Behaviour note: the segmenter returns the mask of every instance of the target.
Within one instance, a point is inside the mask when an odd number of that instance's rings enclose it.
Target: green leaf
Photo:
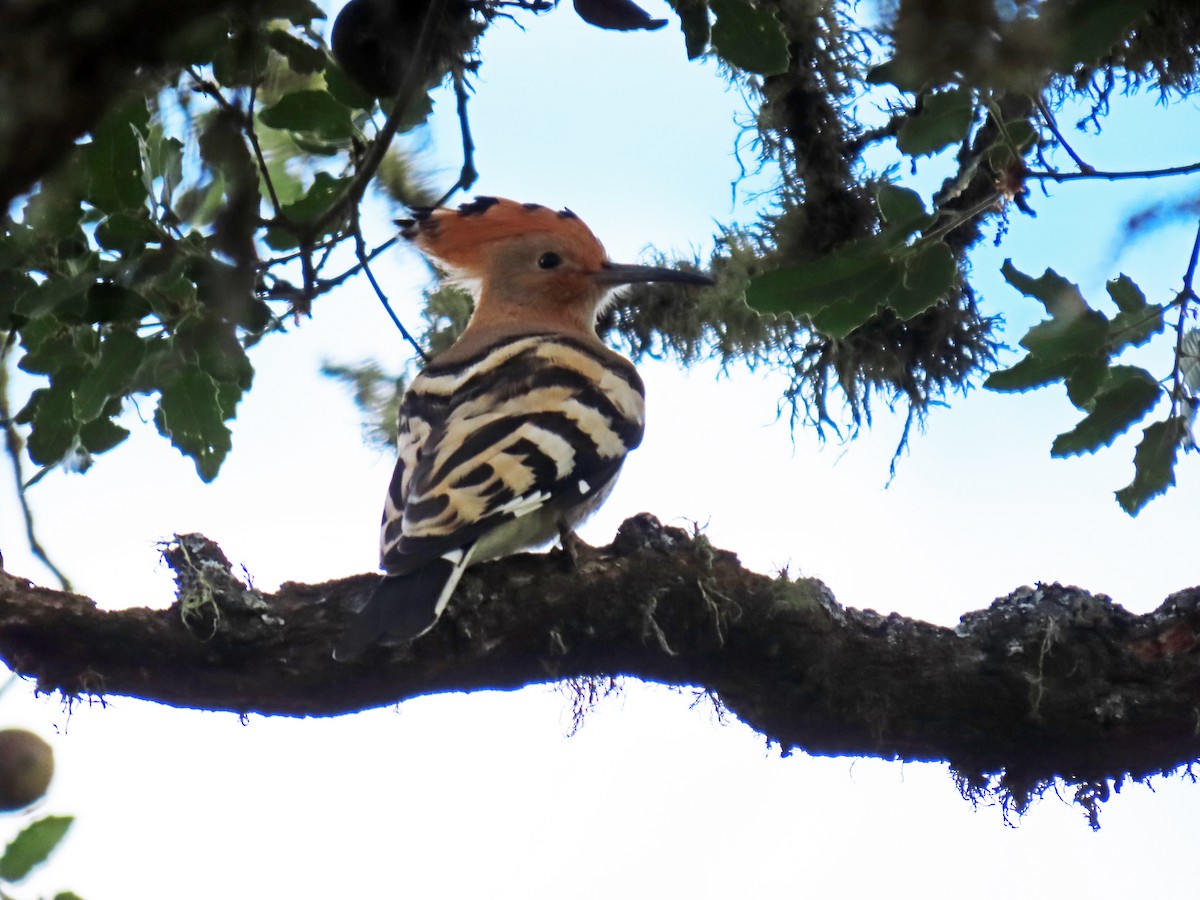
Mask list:
[[[1069,72],[1078,64],[1091,64],[1109,54],[1117,43],[1145,14],[1150,5],[1150,0],[1088,0],[1068,6],[1067,19],[1058,30],[1057,41],[1059,71]]]
[[[57,893],[52,900],[81,900],[83,899],[73,892],[69,891],[66,891]]]
[[[873,317],[885,302],[888,295],[902,280],[902,267],[893,265],[875,270],[869,280],[865,280],[860,292],[836,301],[811,317],[814,327],[823,334],[834,339],[842,339]]]
[[[127,438],[130,432],[125,428],[116,424],[111,418],[102,416],[82,426],[79,431],[79,439],[84,448],[94,454],[106,452],[119,444]]]
[[[264,0],[255,11],[262,19],[279,18],[286,19],[297,25],[310,25],[313,19],[326,19],[326,13],[312,0]]]
[[[267,34],[267,45],[286,59],[290,69],[298,74],[309,75],[324,69],[328,58],[324,50],[311,44],[280,28],[270,28]]]
[[[85,321],[93,323],[108,323],[122,321],[133,323],[137,322],[150,313],[150,305],[142,295],[131,289],[115,282],[96,282],[89,287],[86,297]]]
[[[58,462],[70,451],[76,440],[79,424],[74,418],[72,392],[68,384],[54,383],[51,387],[35,390],[23,412],[27,421],[32,406],[31,430],[27,442],[27,448],[31,461],[42,466],[49,466]]]
[[[90,422],[99,415],[110,398],[123,395],[132,383],[139,367],[144,359],[146,346],[144,341],[131,331],[122,329],[114,329],[105,336],[100,348],[99,360],[95,369],[90,372],[75,391],[74,402],[74,415],[79,422]]]
[[[23,293],[14,303],[14,310],[17,314],[30,318],[52,317],[60,321],[78,321],[83,317],[87,307],[86,296],[90,287],[94,282],[94,275],[86,271],[74,276],[61,275],[47,279],[35,287]]]
[[[1074,368],[1074,364],[1066,362],[1074,357],[1092,356],[1104,350],[1109,338],[1109,321],[1103,314],[1089,307],[1076,286],[1048,268],[1042,276],[1035,279],[1016,269],[1007,259],[1001,270],[1006,280],[1024,294],[1042,302],[1052,318],[1032,327],[1019,343],[1033,353],[1048,361],[1063,360],[1066,375]]]
[[[906,155],[916,157],[934,153],[953,143],[961,143],[966,137],[973,119],[974,111],[972,92],[965,88],[955,88],[936,94],[926,94],[919,112],[904,121],[897,135],[897,148]]]
[[[103,118],[93,133],[91,141],[80,148],[81,170],[85,185],[87,201],[105,213],[140,207],[147,201],[147,193],[142,180],[142,159],[137,136],[148,128],[149,115],[144,98],[139,95],[133,100],[114,109]]]
[[[1175,484],[1174,469],[1179,448],[1187,434],[1187,426],[1184,418],[1176,416],[1150,425],[1143,432],[1143,438],[1136,449],[1134,460],[1135,473],[1133,481],[1125,487],[1115,492],[1116,500],[1129,515],[1135,515],[1153,498]]]
[[[1053,442],[1051,456],[1060,457],[1094,452],[1101,447],[1110,445],[1117,437],[1143,418],[1160,399],[1162,392],[1154,377],[1141,368],[1129,366],[1115,366],[1108,369],[1108,378],[1095,395],[1093,410],[1070,431],[1059,435]]]
[[[1093,356],[1081,358],[1065,381],[1069,400],[1079,409],[1091,411],[1092,400],[1101,386],[1109,376],[1109,358],[1107,353],[1099,353]]]
[[[910,65],[894,57],[868,71],[866,81],[871,84],[891,84],[903,91],[910,93],[918,93],[925,85],[923,71],[918,67]]]
[[[1132,280],[1122,274],[1117,279],[1109,281],[1106,286],[1110,296],[1120,311],[1112,320],[1110,325],[1111,351],[1116,352],[1128,346],[1140,346],[1165,327],[1163,306],[1148,304],[1142,291]]]
[[[1134,313],[1146,310],[1148,305],[1143,292],[1128,276],[1123,274],[1107,282],[1106,289],[1110,296],[1121,312]]]
[[[999,392],[1022,392],[1035,388],[1044,386],[1065,377],[1060,361],[1048,361],[1028,354],[1011,367],[991,373],[983,382],[983,386],[987,389]]]
[[[882,218],[888,227],[905,230],[911,233],[929,223],[931,219],[918,192],[888,183],[879,185],[876,194],[876,202]]]
[[[679,16],[688,59],[693,60],[701,56],[707,47],[710,37],[709,7],[706,0],[667,0]]]
[[[1090,309],[1081,315],[1071,318],[1066,317],[1048,320],[1032,327],[1019,342],[1027,350],[1047,360],[1060,359],[1065,361],[1084,356],[1094,355],[1105,348],[1109,333],[1109,322],[1103,314]]]
[[[1055,317],[1070,317],[1083,314],[1088,308],[1077,286],[1050,269],[1046,269],[1042,276],[1036,279],[1017,270],[1009,258],[1001,267],[1001,273],[1007,281],[1024,295],[1040,300],[1051,315]]]
[[[890,293],[886,302],[904,320],[910,319],[935,305],[946,298],[957,281],[958,275],[957,263],[950,248],[941,242],[935,242],[921,249],[906,260],[903,283]]]
[[[351,109],[364,110],[371,110],[375,106],[376,98],[371,94],[363,90],[349,78],[335,60],[329,59],[323,73],[328,91],[336,100]]]
[[[225,457],[231,448],[231,434],[224,422],[225,416],[220,402],[217,382],[198,366],[190,366],[176,371],[162,389],[158,407],[154,415],[155,423],[160,433],[169,438],[174,446],[194,461],[198,474],[203,481],[210,482],[215,478]]]
[[[348,140],[355,132],[350,109],[324,90],[304,90],[285,95],[278,102],[260,111],[258,118],[263,124],[276,129],[313,134],[325,140]]]
[[[302,222],[316,218],[326,211],[344,192],[351,182],[352,178],[336,178],[325,172],[317,172],[314,177],[314,182],[303,198],[284,207],[284,214],[293,221]]]
[[[899,266],[873,246],[858,245],[852,249],[834,253],[816,260],[767,272],[752,279],[746,291],[746,302],[755,310],[764,313],[814,316],[838,300],[862,296],[896,270],[902,278]]]
[[[20,881],[36,866],[44,861],[59,843],[73,822],[73,816],[48,816],[33,822],[27,826],[8,844],[0,861],[0,879],[9,882]]]
[[[107,217],[96,227],[95,236],[97,243],[103,248],[127,256],[144,250],[147,244],[160,242],[162,236],[158,228],[149,218],[147,212],[143,209],[136,212],[118,212]]]
[[[730,64],[745,71],[764,75],[777,74],[787,70],[790,60],[788,41],[774,10],[756,8],[744,0],[710,0],[710,6],[717,19],[711,30],[711,40],[716,51]]]

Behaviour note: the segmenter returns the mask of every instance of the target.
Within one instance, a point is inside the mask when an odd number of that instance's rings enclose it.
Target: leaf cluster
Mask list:
[[[259,16],[214,16],[173,49],[176,72],[170,82],[148,81],[105,114],[64,166],[41,180],[20,208],[0,218],[0,330],[19,345],[18,368],[41,381],[13,418],[29,429],[27,448],[41,475],[58,463],[79,471],[129,436],[122,418],[136,397],[152,397],[156,429],[193,462],[202,480],[214,479],[232,446],[229,424],[255,375],[247,350],[269,333],[286,331],[288,314],[305,314],[314,299],[359,268],[326,279],[336,245],[359,236],[356,209],[369,179],[367,153],[385,115],[402,131],[422,123],[432,107],[427,93],[446,73],[443,53],[414,79],[413,93],[381,108],[378,99],[346,77],[313,25],[325,14],[309,0],[270,0]],[[393,153],[388,186],[392,196],[419,203],[427,197]],[[458,20],[452,37],[468,48],[480,32],[477,24]],[[378,168],[387,157],[381,152],[371,163]],[[452,40],[446,28],[435,37]]]

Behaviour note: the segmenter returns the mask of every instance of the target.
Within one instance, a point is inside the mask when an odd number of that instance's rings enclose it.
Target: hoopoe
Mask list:
[[[335,646],[335,659],[352,659],[385,634],[398,641],[412,640],[433,628],[467,566],[564,537],[608,497],[627,454],[641,442],[644,424],[644,387],[632,363],[600,342],[594,326],[614,286],[636,282],[665,281],[699,285],[713,284],[707,276],[672,269],[612,263],[591,231],[573,212],[483,196],[457,209],[420,209],[401,223],[403,236],[455,278],[472,287],[477,304],[466,328],[454,345],[434,358],[413,380],[400,405],[397,462],[386,498],[381,529],[381,566],[386,573],[363,610]]]

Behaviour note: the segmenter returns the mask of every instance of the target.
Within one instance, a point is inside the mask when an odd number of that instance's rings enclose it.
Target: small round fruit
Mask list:
[[[49,744],[36,734],[22,729],[0,729],[0,811],[13,811],[29,805],[44,795],[50,783],[54,769],[53,751]]]

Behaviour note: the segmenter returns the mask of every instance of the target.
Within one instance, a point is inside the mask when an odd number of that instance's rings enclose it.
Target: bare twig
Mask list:
[[[467,86],[461,69],[456,68],[453,74],[453,80],[457,103],[457,111],[460,127],[464,160],[458,180],[434,205],[441,207],[445,205],[453,195],[459,191],[468,189],[479,177],[473,161],[474,146],[470,130],[467,110],[468,96]]]
[[[1059,182],[1077,180],[1097,179],[1109,181],[1166,177],[1200,172],[1200,162],[1168,168],[1123,171],[1104,171],[1098,170],[1074,172],[1039,171],[1035,170],[1026,171],[1023,176],[1028,179],[1047,180]]]
[[[357,209],[355,206],[352,211],[352,226],[355,242],[356,255],[359,261],[359,267],[363,271],[381,303],[404,339],[409,343],[424,362],[428,362],[428,356],[413,337],[406,329],[393,309],[386,295],[380,287],[369,266],[369,259],[365,251],[365,243],[362,236]]]
[[[1064,138],[1057,125],[1055,118],[1044,102],[1041,96],[1036,96],[1034,100],[1036,106],[1043,119],[1058,142],[1081,170],[1079,174],[1096,175],[1096,171],[1094,167],[1084,161]]]
[[[254,153],[261,174],[269,195],[276,218],[282,223],[286,220],[272,179],[254,126],[254,114],[257,86],[251,86],[248,111],[244,117],[243,128]]]
[[[1200,227],[1198,227],[1183,281],[1183,287],[1176,300],[1179,304],[1179,313],[1176,325],[1176,343],[1172,376],[1171,409],[1170,414],[1172,418],[1176,417],[1179,404],[1184,395],[1183,386],[1183,344],[1189,302],[1199,300],[1195,288],[1195,278],[1200,257]]]
[[[359,262],[341,274],[329,279],[323,279],[318,282],[318,291],[324,292],[340,285],[363,269],[363,255],[358,253]],[[401,239],[398,234],[383,242],[364,256],[367,264],[373,261],[384,252],[392,247]],[[361,237],[357,231],[354,235],[346,235],[343,237]]]
[[[15,340],[15,332],[9,332],[0,348],[0,418],[5,436],[5,449],[10,461],[15,483],[14,487],[22,513],[28,546],[33,555],[45,565],[59,582],[63,591],[73,591],[70,581],[49,557],[36,535],[32,511],[28,503],[21,461],[23,441],[12,419],[8,401],[6,361],[7,355]]]

